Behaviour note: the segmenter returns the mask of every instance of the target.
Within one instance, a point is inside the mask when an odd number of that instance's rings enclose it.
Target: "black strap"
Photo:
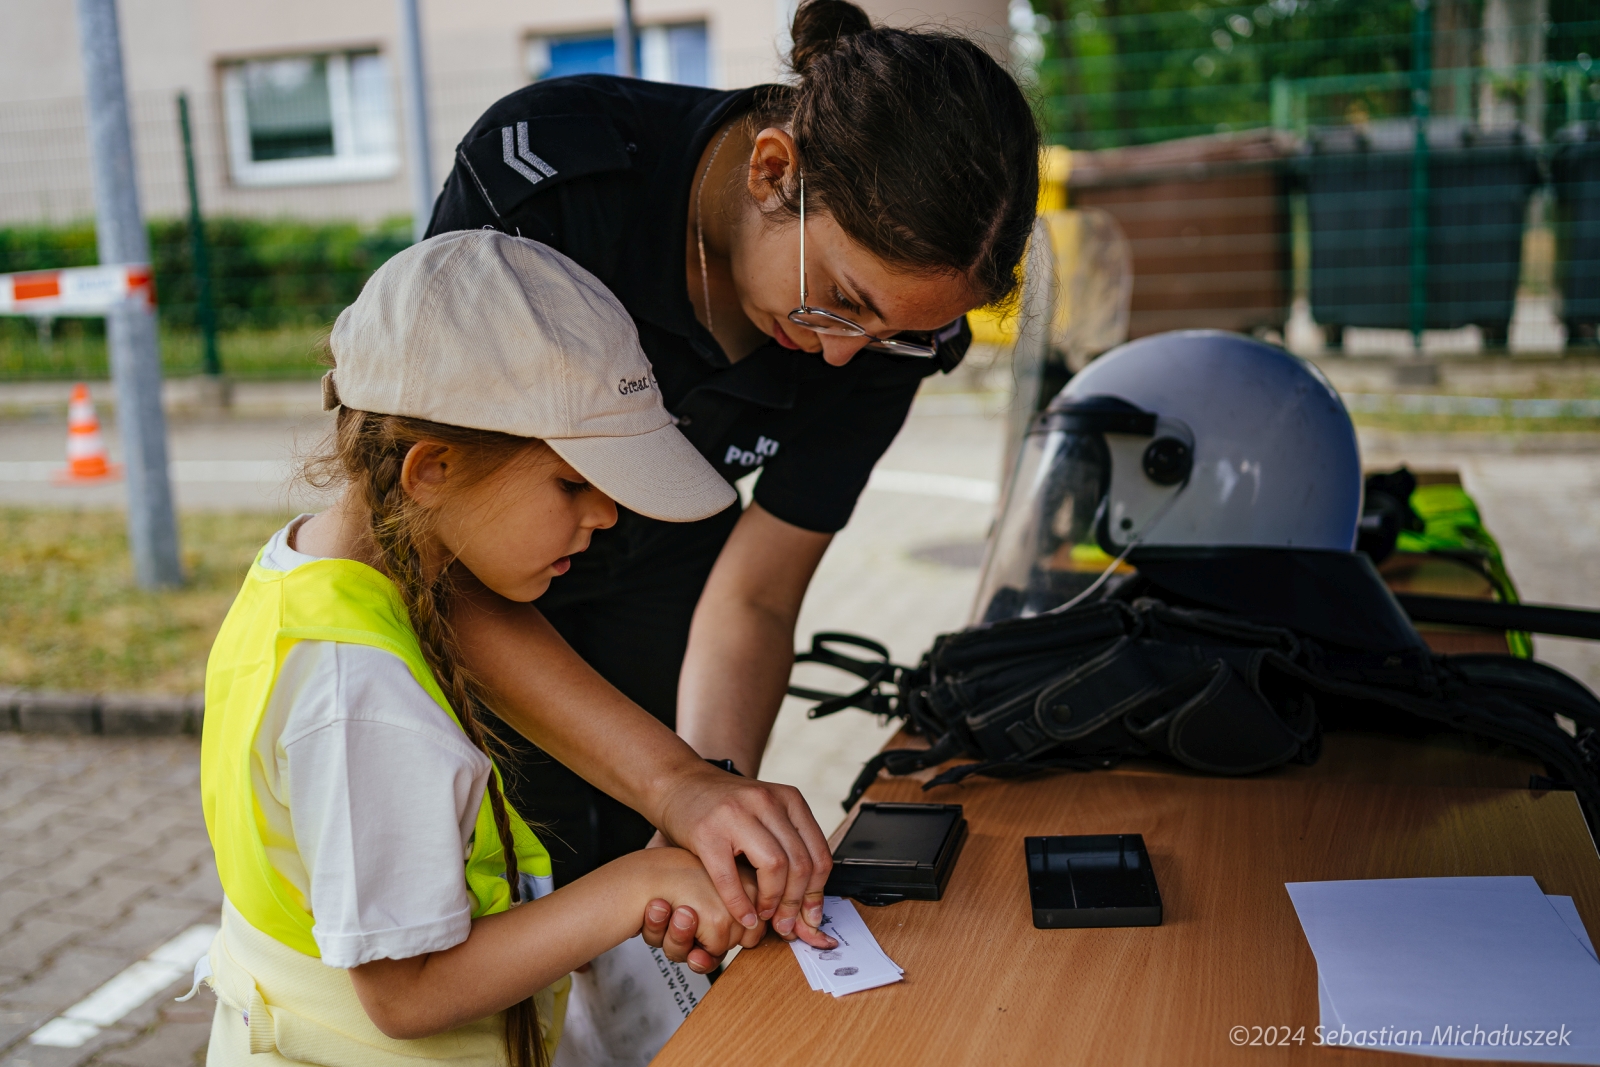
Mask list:
[[[794,663],[820,663],[855,675],[865,680],[866,684],[853,692],[841,694],[792,685],[788,686],[787,694],[820,702],[808,710],[808,718],[819,718],[853,706],[880,715],[894,714],[896,692],[885,692],[880,686],[895,684],[906,669],[892,663],[888,648],[874,640],[843,632],[819,632],[814,635],[810,650],[795,654]],[[847,656],[827,646],[831,643],[849,645],[875,653],[879,659],[868,660]]]

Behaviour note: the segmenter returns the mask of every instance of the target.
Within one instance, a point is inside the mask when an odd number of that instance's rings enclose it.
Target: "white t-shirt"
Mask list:
[[[472,902],[463,873],[491,764],[418,683],[400,658],[379,648],[342,642],[300,641],[287,654],[258,731],[252,763],[253,785],[267,824],[266,843],[269,860],[304,898],[314,919],[312,933],[326,965],[345,969],[379,958],[408,958],[460,944],[470,932]],[[265,568],[286,571],[317,559],[288,547],[291,534],[310,515],[302,515],[271,537],[259,560]],[[540,896],[552,888],[548,877],[521,879],[526,896]]]

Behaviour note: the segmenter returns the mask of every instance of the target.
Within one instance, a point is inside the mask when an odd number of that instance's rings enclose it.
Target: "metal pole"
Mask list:
[[[638,73],[635,66],[635,42],[636,36],[632,0],[617,0],[617,13],[614,29],[615,72],[620,76],[635,77]]]
[[[407,130],[408,162],[412,191],[413,237],[415,241],[423,240],[430,222],[435,198],[427,107],[427,93],[420,21],[419,0],[397,0],[400,28],[400,37]]]
[[[187,183],[192,260],[197,289],[197,312],[203,340],[203,362],[205,374],[219,378],[222,372],[217,343],[216,320],[211,287],[208,246],[198,191],[187,93],[179,92],[177,100]]]
[[[1410,218],[1410,324],[1415,352],[1420,355],[1428,308],[1428,245],[1429,155],[1428,130],[1430,111],[1432,36],[1429,0],[1413,0],[1416,11],[1413,28],[1412,85],[1412,109],[1415,127],[1415,137],[1412,167],[1412,192]]]
[[[145,588],[182,584],[176,524],[169,478],[165,419],[161,401],[161,370],[154,308],[132,303],[107,313],[107,329],[128,495],[128,525],[136,579]],[[150,263],[149,248],[138,197],[115,0],[76,0],[86,91],[86,104],[99,259],[103,264]]]

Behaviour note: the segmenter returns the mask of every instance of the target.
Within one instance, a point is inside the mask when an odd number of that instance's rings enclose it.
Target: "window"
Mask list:
[[[386,62],[379,53],[370,51],[295,56],[235,63],[223,67],[229,157],[234,179],[240,185],[255,186],[374,180],[393,176],[399,169],[390,85]]]
[[[706,86],[710,84],[709,56],[706,26],[703,22],[673,25],[655,25],[640,27],[636,42],[636,70],[647,80]],[[584,73],[616,73],[614,40],[610,29],[580,35],[529,38],[526,53],[527,74],[534,80]]]

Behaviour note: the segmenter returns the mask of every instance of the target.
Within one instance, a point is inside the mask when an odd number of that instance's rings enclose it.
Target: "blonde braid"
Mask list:
[[[352,488],[361,494],[379,570],[395,584],[426,661],[470,741],[492,761],[486,789],[503,854],[512,905],[522,902],[520,873],[510,817],[478,708],[485,707],[482,687],[460,663],[456,635],[445,611],[454,590],[449,565],[431,583],[426,578],[420,544],[427,532],[427,521],[403,488],[401,476],[406,455],[417,440],[467,438],[470,444],[485,432],[438,426],[415,420],[342,409],[339,414],[337,457],[326,457],[316,466],[325,471],[338,464]],[[505,1011],[505,1039],[511,1067],[548,1067],[548,1058],[541,1034],[534,1000],[528,997]],[[513,438],[506,441],[486,440],[492,453],[528,447],[529,442]]]

